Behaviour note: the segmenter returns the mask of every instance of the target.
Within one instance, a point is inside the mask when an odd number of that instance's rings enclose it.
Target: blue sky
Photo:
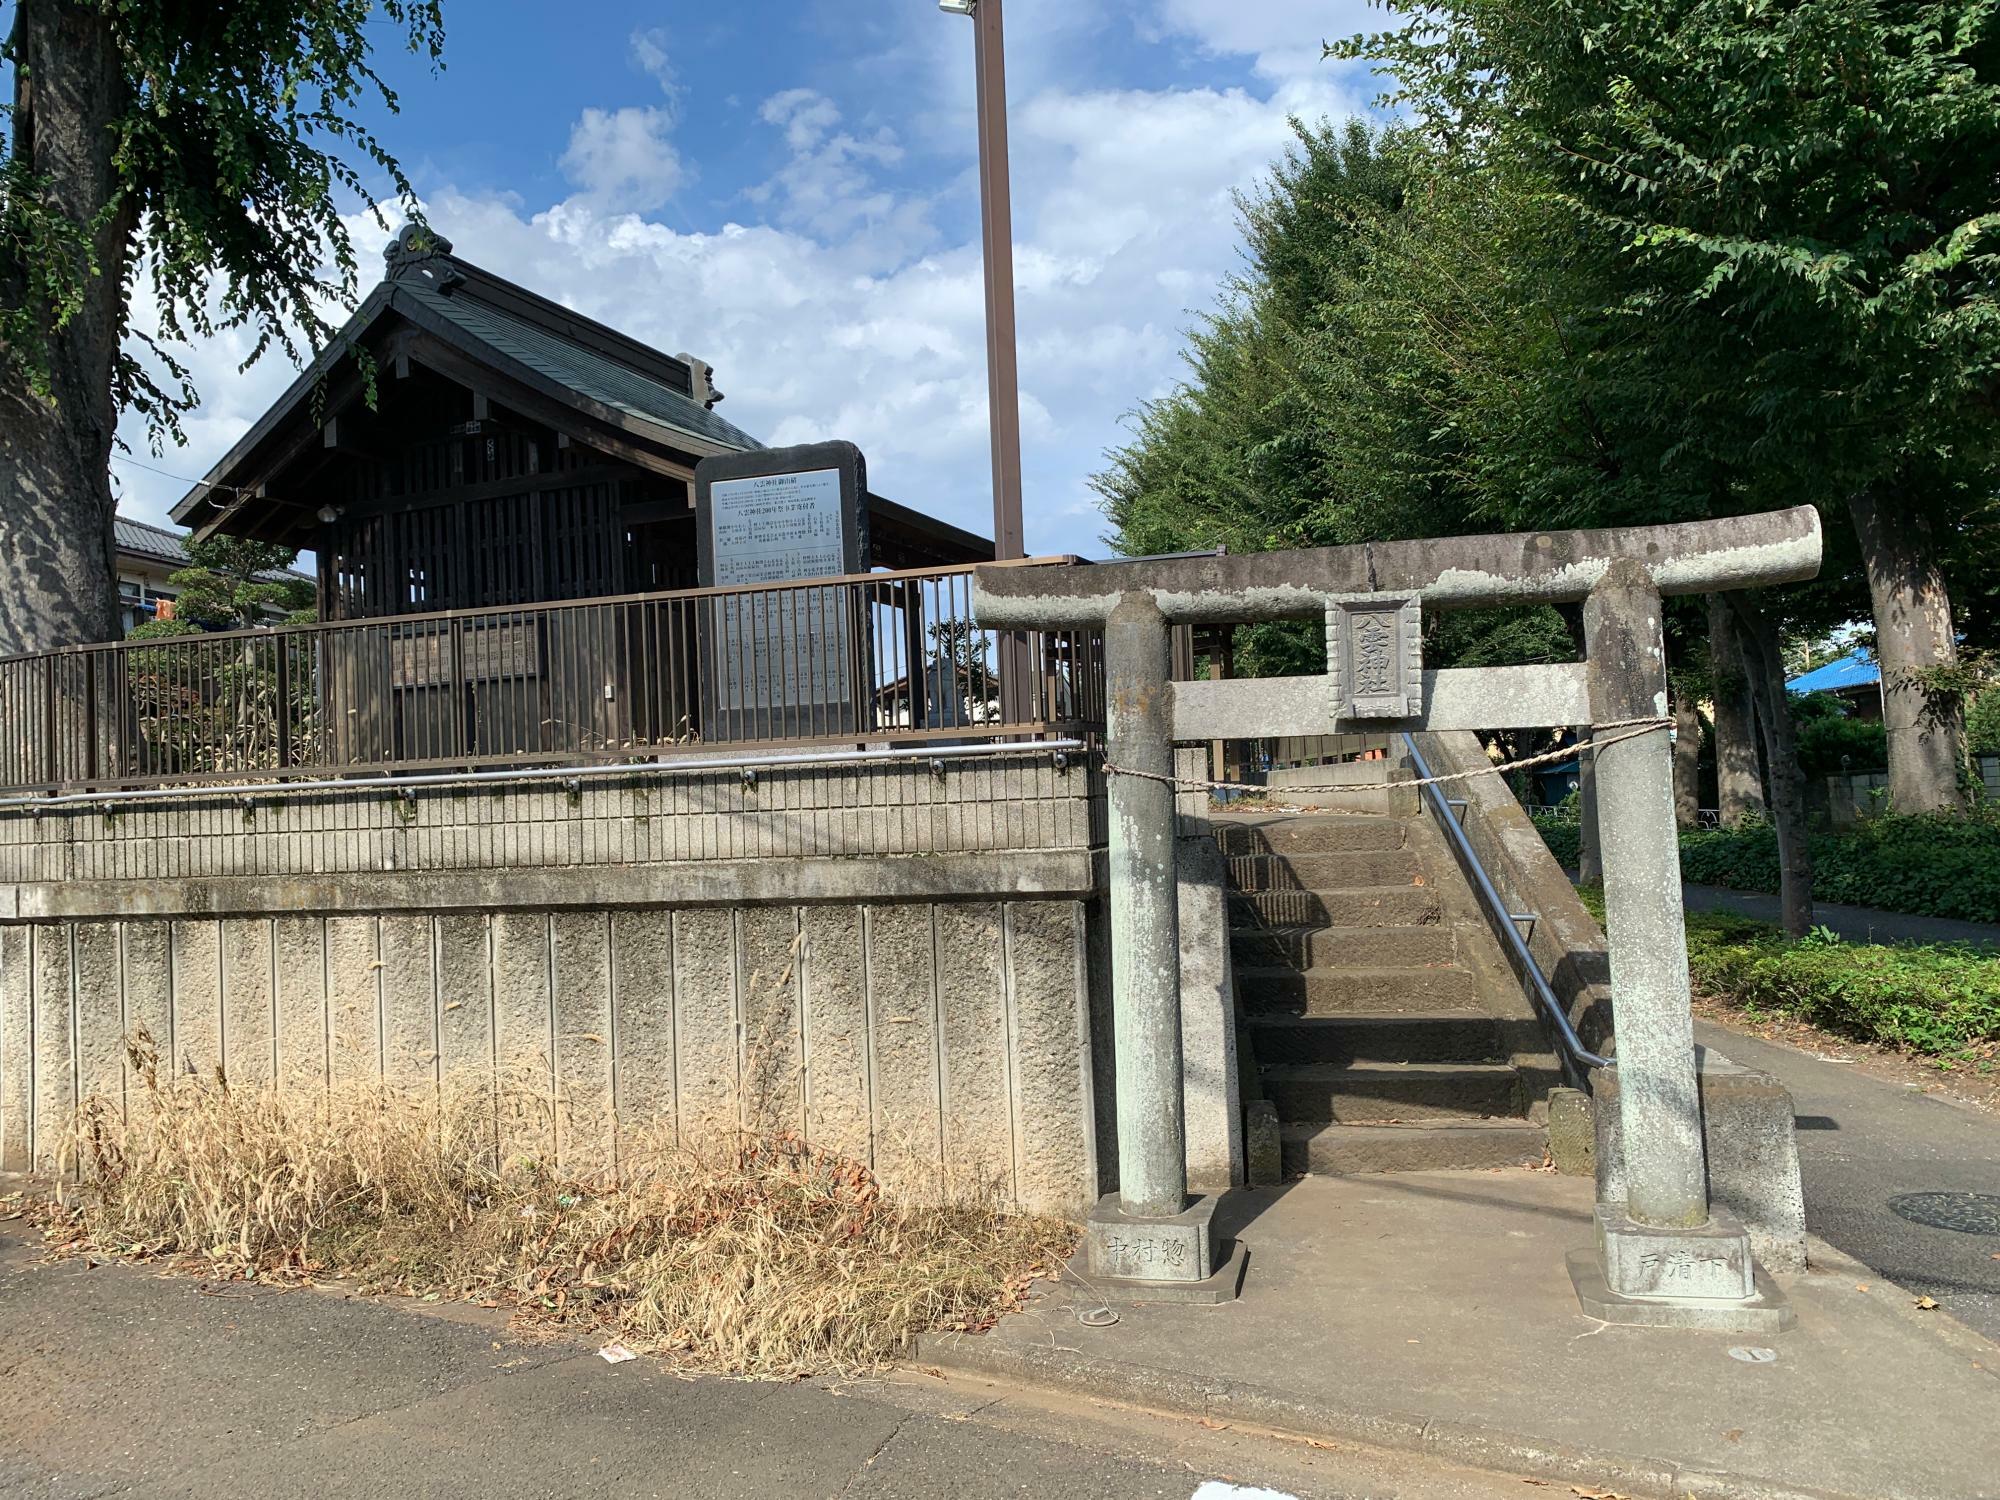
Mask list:
[[[711,360],[731,419],[772,444],[843,437],[862,444],[878,491],[984,531],[989,505],[970,21],[938,13],[933,0],[740,0],[725,6],[678,0],[446,0],[447,66],[439,76],[402,55],[382,59],[403,110],[374,122],[458,253],[667,349]],[[1238,261],[1229,195],[1254,181],[1288,139],[1287,115],[1341,116],[1366,106],[1372,81],[1321,61],[1319,40],[1380,23],[1380,13],[1352,0],[1007,0],[1029,550],[1101,552],[1088,477],[1122,438],[1121,417],[1178,378],[1180,334]],[[257,417],[293,373],[275,356],[238,375],[244,343],[230,338],[192,352],[204,406],[187,425],[190,445],[155,458],[128,421],[133,461],[113,463],[126,510],[157,520],[185,487],[140,465],[197,476]],[[357,217],[367,289],[384,233]]]

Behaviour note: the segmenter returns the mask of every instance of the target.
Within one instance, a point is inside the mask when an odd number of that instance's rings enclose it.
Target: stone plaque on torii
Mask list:
[[[1691,1309],[1711,1326],[1772,1327],[1777,1292],[1756,1272],[1743,1226],[1709,1200],[1696,1071],[1671,774],[1661,597],[1763,587],[1814,578],[1822,556],[1817,511],[1801,509],[1669,526],[1388,542],[1315,550],[977,571],[973,603],[980,627],[1105,630],[1113,1022],[1120,1189],[1092,1210],[1085,1243],[1090,1271],[1152,1296],[1232,1296],[1232,1268],[1217,1265],[1213,1197],[1190,1200],[1187,1189],[1175,841],[1174,743],[1367,731],[1507,730],[1592,725],[1599,826],[1606,830],[1604,884],[1626,1197],[1597,1205],[1597,1254],[1571,1266],[1595,1314],[1638,1323],[1684,1321]],[[1584,662],[1499,668],[1424,670],[1419,637],[1425,610],[1584,602]],[[1329,665],[1324,677],[1171,682],[1170,627],[1323,617]]]

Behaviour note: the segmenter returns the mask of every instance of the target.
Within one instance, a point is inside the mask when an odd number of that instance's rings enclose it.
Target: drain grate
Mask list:
[[[1929,1192],[1900,1195],[1888,1201],[1891,1210],[1908,1221],[1921,1225],[1974,1235],[2000,1236],[2000,1196],[1967,1192]]]

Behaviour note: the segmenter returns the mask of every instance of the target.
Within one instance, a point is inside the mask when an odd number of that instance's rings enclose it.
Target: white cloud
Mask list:
[[[670,139],[673,121],[668,111],[655,107],[624,107],[615,111],[587,108],[572,128],[569,143],[560,163],[566,177],[594,202],[606,208],[644,212],[662,207],[681,186],[685,175],[679,153]]]
[[[1275,77],[1293,77],[1322,67],[1323,45],[1363,31],[1382,30],[1396,24],[1396,18],[1366,0],[1222,0],[1162,0],[1156,24],[1166,33],[1189,37],[1211,54],[1252,56],[1260,72]]]
[[[876,171],[900,165],[905,155],[893,132],[884,126],[863,137],[837,128],[844,117],[831,99],[813,89],[797,88],[774,95],[761,105],[760,119],[781,129],[792,156],[770,179],[745,193],[752,203],[772,205],[779,223],[807,229],[824,239],[839,239],[868,224],[878,231],[876,243],[891,262],[922,247],[929,239],[928,204],[921,196],[899,195],[877,184]]]
[[[667,45],[667,34],[664,28],[636,29],[630,39],[634,62],[654,79],[670,100],[677,100],[679,95],[678,75],[672,65]]]
[[[786,163],[737,205],[751,221],[690,233],[647,217],[683,179],[664,111],[587,112],[564,165],[581,191],[545,207],[494,194],[433,193],[427,212],[464,256],[670,351],[687,349],[713,362],[730,399],[721,412],[769,443],[843,436],[863,446],[880,492],[983,532],[989,521],[983,286],[975,227],[941,235],[947,197],[960,223],[971,189],[969,129],[942,182],[933,157],[912,165],[904,141],[934,149],[941,134],[915,104],[903,140],[817,90],[793,88],[766,98],[757,114],[785,143]],[[1287,114],[1346,113],[1353,106],[1333,68],[1271,74],[1256,88],[1083,88],[1046,69],[1017,69],[1012,119],[1027,521],[1030,550],[1098,552],[1102,525],[1086,481],[1124,436],[1120,417],[1179,378],[1181,332],[1239,260],[1230,191],[1253,182],[1290,140]],[[161,466],[199,474],[293,378],[281,360],[235,377],[232,348],[196,350],[195,376],[210,404],[189,428],[193,451]],[[1208,0],[1170,0],[1169,17],[1201,46],[1261,57],[1291,27],[1276,5],[1242,5],[1265,17],[1261,31]],[[938,32],[939,85],[955,87],[966,37],[929,15]],[[138,513],[154,513],[183,487],[128,474]],[[1299,7],[1314,53],[1326,11]],[[362,238],[371,257],[382,241],[371,227]]]

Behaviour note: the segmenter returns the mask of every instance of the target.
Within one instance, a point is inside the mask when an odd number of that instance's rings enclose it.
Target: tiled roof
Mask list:
[[[412,280],[396,284],[396,295],[410,297],[429,312],[444,318],[502,355],[528,367],[587,398],[644,419],[738,450],[757,450],[764,445],[689,396],[559,336],[466,297],[446,295]]]
[[[184,566],[188,561],[184,533],[160,527],[118,514],[114,519],[115,542],[118,552],[142,556],[174,566]],[[315,582],[311,575],[292,569],[264,571],[257,576],[265,582]]]

